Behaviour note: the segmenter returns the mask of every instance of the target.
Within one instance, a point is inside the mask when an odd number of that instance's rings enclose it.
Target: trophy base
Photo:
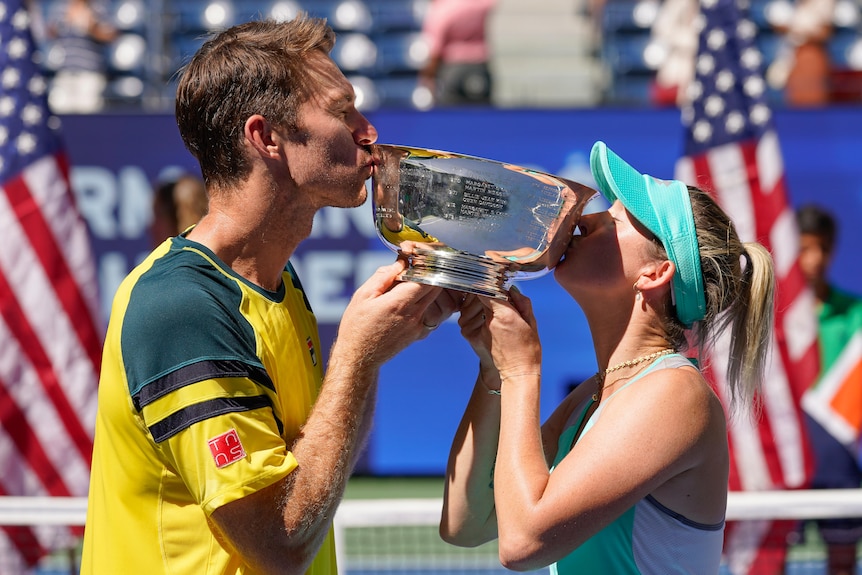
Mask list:
[[[481,257],[457,251],[417,248],[410,256],[410,267],[399,275],[399,279],[456,290],[488,297],[505,300],[509,299],[508,289],[511,285],[510,272],[506,266]]]

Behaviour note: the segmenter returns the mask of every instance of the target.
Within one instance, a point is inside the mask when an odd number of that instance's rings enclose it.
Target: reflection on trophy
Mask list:
[[[541,277],[558,263],[566,249],[585,205],[598,193],[589,187],[552,175],[510,164],[449,152],[393,145],[373,145],[376,168],[372,180],[372,194],[376,228],[384,245],[409,257],[409,266],[400,279],[449,288],[506,300],[513,281]]]

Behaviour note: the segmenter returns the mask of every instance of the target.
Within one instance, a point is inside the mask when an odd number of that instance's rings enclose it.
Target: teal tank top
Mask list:
[[[551,575],[599,574],[618,575],[666,575],[677,574],[706,575],[719,573],[724,532],[724,521],[711,525],[694,522],[667,508],[649,495],[625,512],[613,522],[568,555],[550,566]],[[693,365],[690,361],[678,354],[672,354],[658,359],[619,389],[624,388],[656,369],[675,368]],[[558,445],[558,451],[552,469],[569,453],[576,432],[586,414],[588,406],[574,424],[562,433]],[[581,437],[588,432],[602,412],[603,403],[592,415],[584,427]]]

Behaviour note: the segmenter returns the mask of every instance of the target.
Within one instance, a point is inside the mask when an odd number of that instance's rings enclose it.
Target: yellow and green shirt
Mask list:
[[[122,573],[219,575],[251,572],[219,537],[209,518],[215,509],[280,481],[298,465],[288,446],[306,420],[323,378],[317,322],[291,265],[286,266],[280,291],[268,292],[237,275],[205,247],[182,236],[165,241],[123,281],[115,297],[104,348],[82,567],[82,574]],[[336,573],[334,543],[331,531],[308,574],[329,575]]]

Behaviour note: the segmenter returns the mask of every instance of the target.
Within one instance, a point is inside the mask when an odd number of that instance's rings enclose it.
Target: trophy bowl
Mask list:
[[[451,152],[387,144],[372,145],[375,164],[372,180],[372,199],[376,230],[381,240],[389,249],[407,256],[409,266],[398,278],[501,299],[508,299],[508,291],[514,281],[541,277],[554,268],[566,250],[585,205],[599,193],[589,187],[560,177],[515,165]]]

